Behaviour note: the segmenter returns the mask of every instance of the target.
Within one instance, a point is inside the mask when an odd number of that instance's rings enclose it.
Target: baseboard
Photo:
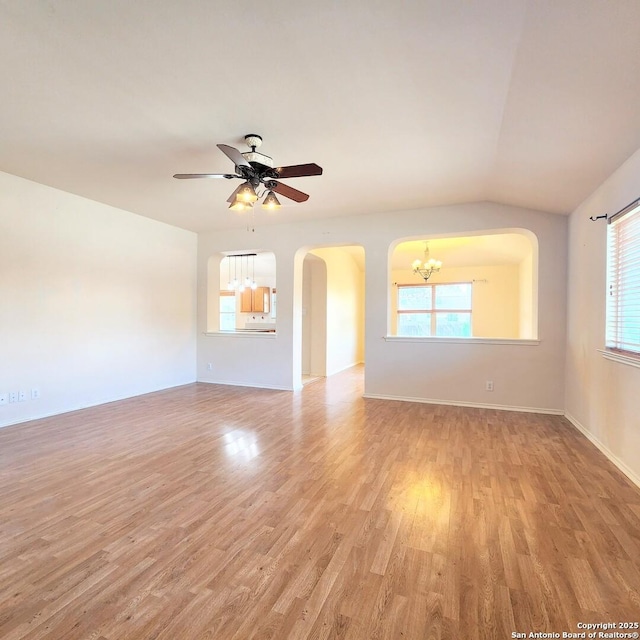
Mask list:
[[[621,460],[605,445],[582,425],[576,418],[569,413],[565,411],[565,416],[567,420],[591,442],[595,446],[626,476],[637,486],[640,488],[640,475],[631,469]]]
[[[419,403],[444,405],[486,409],[491,409],[509,411],[555,415],[563,415],[565,411],[545,408],[527,407],[479,403],[455,401],[436,399],[431,399],[411,397],[382,395],[380,394],[370,394],[366,393],[362,396],[367,398]]]
[[[138,393],[118,396],[112,398],[100,400],[86,404],[80,404],[61,410],[41,413],[28,417],[9,422],[0,422],[0,428],[24,424],[29,422],[66,414],[82,410],[142,396],[154,393],[160,392],[195,383],[195,379],[188,382],[183,382]]]
[[[294,391],[291,387],[263,384],[242,382],[236,381],[221,380],[201,379],[197,379],[198,383],[208,384],[225,385],[230,386],[245,387],[283,391]]]

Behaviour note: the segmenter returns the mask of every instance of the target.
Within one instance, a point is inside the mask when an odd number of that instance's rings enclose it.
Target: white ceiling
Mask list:
[[[86,0],[0,0],[0,78],[5,93],[0,103],[0,170],[196,231],[244,226],[245,219],[227,210],[226,198],[238,183],[224,180],[174,181],[173,173],[229,172],[232,164],[214,145],[224,142],[243,149],[243,135],[254,131],[264,137],[263,151],[279,165],[315,162],[324,167],[324,176],[285,181],[311,195],[307,204],[288,203],[278,213],[256,213],[258,224],[488,200],[559,213],[568,213],[640,146],[640,37],[640,2],[634,0],[409,0],[402,2],[363,0],[314,2],[299,0],[223,2],[218,0]]]

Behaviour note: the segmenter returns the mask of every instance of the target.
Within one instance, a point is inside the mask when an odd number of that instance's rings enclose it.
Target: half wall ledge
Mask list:
[[[428,343],[480,344],[505,345],[533,346],[537,346],[542,342],[538,339],[495,338],[488,338],[472,337],[466,338],[444,337],[423,337],[397,336],[387,335],[381,337],[388,342]]]

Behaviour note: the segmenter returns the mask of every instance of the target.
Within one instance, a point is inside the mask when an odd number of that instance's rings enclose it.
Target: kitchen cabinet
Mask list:
[[[257,287],[255,290],[248,288],[241,293],[241,312],[246,313],[256,312],[259,313],[270,313],[270,287]]]

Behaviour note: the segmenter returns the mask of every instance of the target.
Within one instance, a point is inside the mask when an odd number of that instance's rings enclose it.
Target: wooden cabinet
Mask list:
[[[257,287],[255,290],[248,288],[241,293],[241,312],[248,313],[252,312],[265,313],[270,313],[270,287]]]
[[[240,307],[241,312],[246,313],[253,311],[253,289],[247,288],[241,292],[241,309]]]
[[[253,291],[253,311],[263,313],[269,313],[270,309],[270,287],[259,287]]]

